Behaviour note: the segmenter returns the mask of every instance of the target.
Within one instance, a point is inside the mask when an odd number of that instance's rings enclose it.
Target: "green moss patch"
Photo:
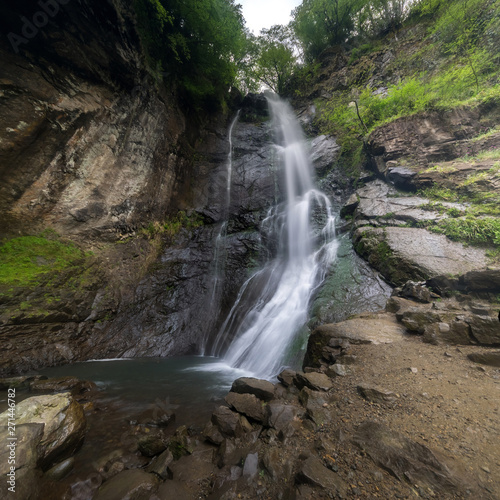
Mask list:
[[[42,236],[23,236],[11,239],[3,243],[0,247],[0,285],[26,286],[32,284],[45,275],[60,272],[81,262],[85,255],[77,246],[70,242],[65,242],[58,239]]]

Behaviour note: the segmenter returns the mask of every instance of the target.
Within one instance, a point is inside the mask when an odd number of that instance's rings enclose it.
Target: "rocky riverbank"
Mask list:
[[[276,382],[245,378],[236,380],[223,405],[217,408],[204,429],[183,426],[169,409],[145,411],[137,421],[125,422],[127,442],[116,443],[116,451],[101,457],[98,451],[87,479],[80,477],[76,484],[61,478],[72,469],[67,460],[82,437],[81,425],[72,425],[66,444],[47,462],[46,448],[54,448],[42,431],[23,441],[18,450],[32,450],[23,470],[37,477],[47,498],[95,498],[99,499],[144,498],[166,499],[219,498],[297,498],[305,499],[328,498],[481,498],[494,500],[500,495],[500,454],[497,444],[500,379],[500,352],[454,336],[447,317],[469,318],[469,325],[492,317],[491,328],[500,333],[500,323],[485,301],[467,298],[433,298],[430,291],[422,285],[411,285],[395,293],[384,312],[361,314],[343,322],[318,327],[310,337],[303,372],[283,371]],[[83,404],[90,421],[101,411],[92,386],[69,379],[57,381],[31,380],[32,390],[47,389],[73,392],[27,399],[22,405],[46,405],[50,399],[73,398],[72,406]],[[28,418],[20,428],[37,425]],[[24,498],[36,498],[32,488]],[[54,477],[54,468],[64,470]],[[31,414],[45,415],[45,409]],[[51,416],[44,429],[50,428]],[[440,332],[441,337],[428,334]]]

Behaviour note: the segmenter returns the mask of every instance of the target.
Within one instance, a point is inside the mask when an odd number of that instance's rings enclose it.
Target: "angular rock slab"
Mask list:
[[[402,434],[392,430],[379,423],[368,421],[361,425],[354,436],[353,442],[367,453],[377,465],[387,470],[401,481],[408,481],[412,484],[428,487],[437,492],[452,492],[460,488],[461,484],[460,480],[453,476],[447,465],[440,460],[430,449],[409,439]]]
[[[389,280],[397,285],[402,285],[409,280],[418,281],[423,281],[439,275],[461,275],[473,270],[484,268],[489,263],[484,250],[470,247],[466,248],[460,243],[453,242],[443,235],[431,233],[425,229],[396,227],[376,228],[361,227],[355,231],[353,238],[356,251]]]
[[[224,406],[221,406],[212,413],[211,422],[223,437],[238,437],[242,435],[243,431],[240,422],[239,415],[228,408]],[[213,429],[209,427],[206,430],[211,437],[213,433]],[[214,439],[218,440],[216,433]]]
[[[334,385],[333,381],[328,376],[323,373],[313,372],[307,373],[303,373],[299,372],[296,374],[295,385],[300,389],[304,388],[302,387],[307,387],[314,391],[327,391],[331,389]]]
[[[336,473],[326,468],[318,458],[314,457],[310,457],[304,461],[297,475],[298,482],[309,484],[326,490],[342,498],[346,497],[348,489],[347,483]]]
[[[487,316],[474,315],[466,318],[466,321],[470,326],[473,337],[482,344],[492,345],[496,345],[500,344],[500,322],[498,318]]]
[[[73,399],[69,393],[59,393],[61,394],[37,396],[29,398],[19,403],[16,407],[16,424],[44,424],[44,431],[38,447],[40,465],[45,468],[51,465],[53,461],[61,455],[74,452],[84,438],[86,430],[86,421],[82,406]],[[7,422],[7,411],[0,415],[0,422]]]
[[[309,337],[308,344],[304,360],[304,366],[313,367],[318,368],[321,364],[322,360],[329,360],[328,350],[330,347],[332,339],[346,339],[352,344],[376,344],[391,343],[401,341],[406,330],[400,325],[392,314],[380,313],[382,314],[369,314],[363,315],[338,323],[322,325],[316,328]]]
[[[233,409],[249,418],[261,423],[265,421],[266,417],[266,414],[263,401],[251,394],[241,394],[230,392],[225,399],[230,406]]]
[[[357,388],[358,393],[365,399],[371,402],[380,403],[393,403],[397,398],[396,394],[383,388],[371,385],[365,384],[359,384]]]
[[[300,418],[304,415],[304,410],[294,405],[289,405],[278,402],[272,402],[267,407],[268,418],[267,421],[268,426],[277,430],[280,435],[285,438],[290,437],[294,434]]]
[[[489,366],[500,367],[500,351],[495,351],[491,352],[477,353],[472,353],[467,356],[470,360],[476,363],[487,365]]]
[[[275,388],[273,384],[266,380],[247,377],[241,377],[233,382],[231,389],[231,392],[242,394],[251,394],[264,401],[269,401],[274,399],[274,392]]]

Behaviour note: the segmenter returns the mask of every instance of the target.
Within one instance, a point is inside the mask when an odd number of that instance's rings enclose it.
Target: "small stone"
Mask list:
[[[445,352],[444,355],[446,357],[451,358],[452,356],[453,355],[448,352]]]
[[[254,453],[252,454],[248,454],[245,460],[245,461],[243,469],[243,476],[246,476],[253,477],[257,474],[258,468],[258,453]]]
[[[45,476],[51,479],[56,481],[61,479],[69,473],[74,466],[75,458],[71,457],[59,463],[46,472]]]
[[[408,369],[412,372],[410,373],[416,374],[418,373],[418,369],[414,367],[410,367],[410,369]]]
[[[481,469],[485,472],[489,474],[491,473],[491,472],[489,468],[485,466],[481,466]]]
[[[371,402],[380,403],[391,403],[395,401],[397,397],[396,393],[375,386],[371,386],[366,384],[359,384],[357,388],[358,393],[365,399]]]
[[[347,375],[348,375],[349,371],[347,367],[343,365],[339,364],[329,365],[327,372],[325,373],[330,377],[342,376],[343,377]]]
[[[301,389],[306,386],[315,391],[328,391],[333,387],[333,383],[331,379],[326,375],[322,373],[312,372],[314,373],[302,373],[298,372],[295,381],[295,383],[299,389]]]

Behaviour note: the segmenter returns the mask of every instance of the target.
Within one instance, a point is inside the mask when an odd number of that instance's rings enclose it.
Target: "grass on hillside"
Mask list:
[[[363,139],[377,128],[399,118],[430,110],[446,110],[458,107],[473,107],[485,102],[500,102],[500,0],[455,0],[451,2],[434,2],[423,0],[419,4],[421,18],[410,19],[409,23],[418,22],[425,25],[426,35],[424,39],[411,45],[388,39],[387,43],[397,55],[386,75],[399,75],[399,82],[388,85],[385,93],[368,85],[371,76],[377,73],[376,60],[365,55],[361,63],[363,77],[355,80],[357,84],[344,91],[334,91],[331,98],[326,101],[319,100],[316,104],[319,111],[318,123],[323,132],[335,135],[342,147],[345,163],[350,171],[362,158]],[[357,60],[363,54],[369,54],[371,47],[366,44],[355,50],[350,62]],[[374,47],[381,47],[380,40],[370,44]]]

